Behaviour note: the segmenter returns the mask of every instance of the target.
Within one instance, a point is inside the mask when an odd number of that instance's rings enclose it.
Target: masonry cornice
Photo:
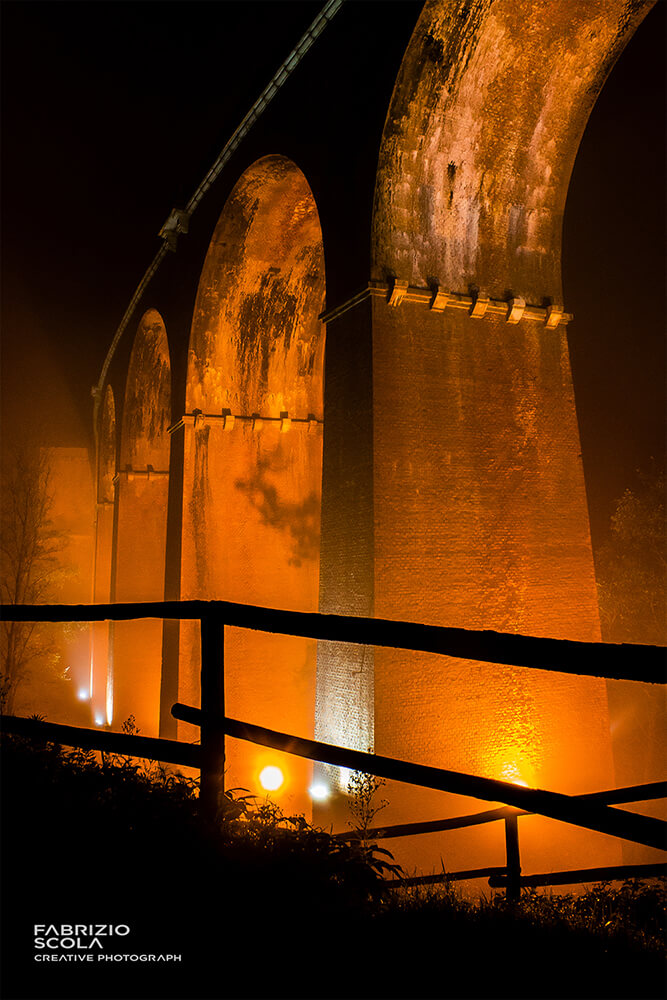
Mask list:
[[[426,288],[408,285],[408,281],[396,278],[392,283],[370,280],[367,287],[346,301],[320,314],[319,319],[324,323],[329,323],[369,298],[383,299],[389,306],[396,308],[406,304],[415,304],[428,307],[431,312],[442,313],[448,310],[466,311],[471,318],[478,319],[500,316],[511,326],[523,321],[539,323],[547,329],[552,330],[566,325],[573,319],[573,315],[567,312],[559,305],[538,306],[527,304],[524,299],[518,296],[503,300],[493,299],[481,292],[475,295],[466,295],[446,290],[438,286]]]

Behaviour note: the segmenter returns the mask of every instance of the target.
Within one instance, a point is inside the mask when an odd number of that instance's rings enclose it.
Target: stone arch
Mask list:
[[[561,292],[560,257],[561,225],[569,175],[591,105],[617,55],[640,18],[642,5],[618,0],[573,5],[565,0],[548,5],[510,0],[462,4],[454,0],[427,0],[405,55],[389,109],[380,149],[373,218],[370,302],[356,309],[357,324],[364,324],[364,361],[372,403],[366,431],[371,458],[363,459],[359,431],[325,473],[325,486],[366,461],[361,513],[367,521],[371,570],[364,601],[375,615],[452,626],[596,640],[599,626],[589,527]],[[376,753],[574,793],[614,784],[604,683],[382,649],[375,651],[372,696]],[[435,817],[444,806],[441,797],[392,788],[386,822]],[[331,564],[322,571],[331,581],[326,610],[343,603],[346,577],[362,578],[346,554],[357,529],[350,527]],[[331,699],[347,680],[340,663],[323,663],[321,689]],[[337,322],[333,345],[352,335],[352,309]],[[558,839],[563,864],[577,837]],[[487,853],[486,833],[480,833],[479,864]],[[457,800],[450,811],[470,812],[470,803]],[[462,868],[476,863],[472,851],[460,859]]]
[[[168,430],[171,408],[171,376],[168,341],[164,324],[158,310],[148,308],[140,321],[133,346],[127,377],[123,410],[120,469],[146,470],[168,470],[170,448]]]
[[[98,503],[113,503],[115,494],[115,485],[114,481],[116,473],[117,453],[116,412],[113,390],[111,386],[107,385],[105,390],[103,403],[99,420],[98,448],[97,453],[97,495],[96,499]]]
[[[186,393],[182,584],[182,598],[214,598],[307,611],[317,611],[318,591],[323,405],[323,327],[319,317],[324,305],[324,254],[318,211],[306,178],[296,165],[283,156],[271,155],[258,160],[240,178],[223,208],[203,266],[192,324]],[[226,695],[229,714],[293,732],[312,733],[314,706],[315,644],[298,638],[254,635],[237,630],[226,630]],[[181,699],[198,698],[198,647],[192,631],[182,628],[180,683]],[[231,747],[228,762],[234,783],[257,788],[257,768],[264,756]],[[307,808],[308,766],[286,758],[280,763],[288,778],[283,791],[301,808]]]
[[[562,300],[560,259],[562,221],[570,174],[588,116],[610,69],[654,0],[588,0],[584,5],[555,0],[545,17],[544,5],[501,0],[461,6],[456,0],[427,0],[405,55],[395,87],[382,140],[377,179],[373,239],[373,277],[399,276],[418,286],[438,284],[449,291],[467,293],[471,286],[502,300],[513,294],[535,304]]]
[[[224,411],[277,418],[285,411],[295,418],[322,417],[322,329],[317,317],[324,303],[324,267],[321,228],[313,195],[302,172],[283,156],[267,156],[249,168],[233,190],[218,223],[205,260],[195,308],[190,343],[186,403],[187,409],[219,414]]]
[[[139,601],[162,600],[164,596],[165,557],[170,445],[168,432],[171,410],[171,368],[166,330],[160,314],[154,309],[147,309],[139,322],[129,363],[123,409],[119,469],[116,480],[115,565],[112,598],[117,601]],[[159,723],[162,634],[162,622],[152,621],[119,623],[113,629],[113,719],[119,726],[132,714],[143,734],[158,735]]]
[[[106,385],[97,431],[95,546],[93,593],[93,603],[108,603],[111,598],[111,581],[115,490],[115,481],[117,466],[117,434],[115,402],[112,386]],[[91,680],[91,698],[93,717],[97,724],[111,723],[113,715],[112,676],[109,666],[109,623],[101,622],[94,625],[92,631]]]

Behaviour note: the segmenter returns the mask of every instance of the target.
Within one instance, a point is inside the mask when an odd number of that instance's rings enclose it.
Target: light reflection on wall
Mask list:
[[[113,675],[110,670],[106,688],[105,711],[105,718],[107,726],[111,726],[114,718],[114,702],[113,679]]]
[[[96,540],[93,588],[93,603],[106,603],[110,601],[115,490],[115,478],[117,466],[117,433],[114,395],[111,386],[107,386],[100,415],[97,446]],[[108,622],[99,622],[92,625],[91,664],[90,688],[92,693],[93,711],[101,714],[106,724],[110,725],[113,719],[113,676],[110,667],[110,626]]]

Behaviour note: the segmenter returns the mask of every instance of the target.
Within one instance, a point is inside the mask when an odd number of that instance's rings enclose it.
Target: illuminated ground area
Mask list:
[[[208,828],[197,818],[193,789],[153,770],[153,781],[122,760],[102,767],[92,759],[6,739],[3,748],[5,840],[5,996],[21,1000],[31,997],[183,998],[236,997],[660,997],[663,984],[660,944],[665,894],[661,886],[591,895],[584,909],[530,897],[515,909],[498,900],[472,906],[447,895],[425,901],[378,893],[372,871],[355,856],[334,849],[330,839],[306,826],[287,832],[266,812],[256,811],[252,821],[230,819],[219,832]],[[128,926],[128,934],[104,940],[105,954],[180,954],[181,960],[169,967],[127,962],[70,964],[34,962],[34,925],[75,923]]]

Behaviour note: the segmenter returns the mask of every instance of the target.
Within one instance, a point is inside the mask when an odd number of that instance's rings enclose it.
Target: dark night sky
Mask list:
[[[3,424],[10,431],[16,418],[49,427],[54,443],[84,442],[91,426],[90,386],[96,383],[106,351],[131,295],[159,245],[157,233],[172,207],[186,201],[230,134],[322,5],[298,0],[198,2],[6,2],[2,3],[3,229]],[[615,499],[632,481],[636,468],[664,464],[664,214],[664,72],[665,0],[659,0],[620,59],[595,107],[575,166],[566,216],[564,264],[565,306],[577,319],[570,328],[574,378],[594,535],[601,535]],[[58,389],[57,415],[47,398],[52,385]]]

